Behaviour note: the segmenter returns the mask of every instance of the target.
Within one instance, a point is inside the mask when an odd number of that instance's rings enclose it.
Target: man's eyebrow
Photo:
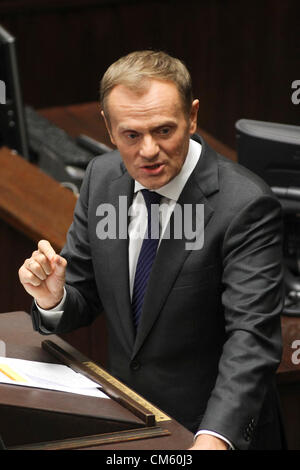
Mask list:
[[[139,132],[138,130],[133,128],[134,127],[126,126],[119,126],[118,130],[121,132]]]
[[[164,123],[156,126],[153,129],[153,130],[162,128],[167,127],[172,127],[177,125],[177,123],[173,121],[168,121]]]
[[[166,127],[173,127],[177,125],[178,124],[174,121],[170,120],[167,121],[160,124],[155,125],[149,129],[151,130],[149,131],[153,131]],[[140,131],[140,129],[138,125],[136,128],[134,128],[129,125],[128,126],[124,125],[120,125],[119,127],[119,131],[122,132],[134,132],[139,133]]]

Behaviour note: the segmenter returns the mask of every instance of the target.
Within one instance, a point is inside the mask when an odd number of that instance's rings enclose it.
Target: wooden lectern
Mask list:
[[[0,313],[0,325],[1,339],[6,345],[6,356],[11,357],[42,362],[63,363],[87,376],[101,385],[104,393],[108,395],[110,399],[83,396],[64,392],[10,385],[0,384],[0,434],[6,447],[13,450],[29,450],[114,449],[133,450],[171,449],[176,450],[187,449],[193,443],[193,435],[170,417],[130,389],[95,363],[58,337],[53,335],[46,338],[33,331],[30,317],[24,312]]]

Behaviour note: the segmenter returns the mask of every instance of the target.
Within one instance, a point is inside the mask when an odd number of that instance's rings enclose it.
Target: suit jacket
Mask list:
[[[64,313],[55,333],[63,333],[90,323],[102,310],[106,316],[109,339],[109,371],[192,431],[203,429],[215,431],[226,437],[239,449],[258,448],[281,448],[280,422],[274,380],[274,375],[281,357],[280,313],[282,309],[281,221],[280,205],[266,185],[246,169],[217,154],[198,136],[193,137],[202,144],[201,157],[178,199],[178,204],[204,204],[204,244],[200,250],[186,250],[186,243],[191,240],[170,237],[162,240],[151,272],[137,334],[133,326],[129,286],[128,257],[128,238],[121,238],[100,240],[96,232],[100,218],[97,208],[107,202],[118,208],[120,196],[126,196],[131,205],[134,184],[117,151],[96,158],[89,164],[62,255],[68,260],[66,287],[67,295]],[[43,331],[38,313],[33,309],[34,328]]]

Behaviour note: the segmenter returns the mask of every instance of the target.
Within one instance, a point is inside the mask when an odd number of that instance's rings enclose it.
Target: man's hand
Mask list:
[[[49,309],[54,307],[59,304],[63,297],[65,278],[65,274],[67,263],[65,259],[57,254],[49,242],[45,240],[41,240],[38,244],[38,250],[33,252],[31,258],[26,259],[24,263],[19,270],[19,278],[26,291],[32,296],[33,296],[40,307],[44,309]]]
[[[197,436],[192,447],[188,450],[228,450],[228,444],[224,441],[223,440],[211,435],[207,434],[199,434],[201,435]]]

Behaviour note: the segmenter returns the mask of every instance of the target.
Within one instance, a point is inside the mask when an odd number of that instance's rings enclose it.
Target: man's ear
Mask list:
[[[109,120],[105,115],[104,111],[102,109],[101,114],[104,120],[106,127],[107,130],[111,141],[113,145],[116,145],[113,137],[111,128]]]
[[[195,133],[197,130],[198,123],[197,118],[198,120],[199,101],[198,99],[197,99],[193,101],[190,114],[190,133],[191,135]]]

